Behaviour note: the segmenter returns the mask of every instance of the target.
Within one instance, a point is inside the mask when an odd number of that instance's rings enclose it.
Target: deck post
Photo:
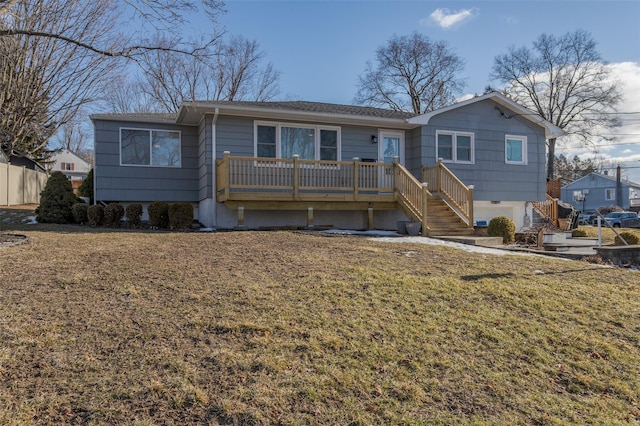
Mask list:
[[[436,179],[437,185],[436,192],[440,193],[442,190],[442,170],[443,160],[442,158],[438,158],[438,163]]]
[[[369,206],[367,210],[368,228],[369,229],[373,229],[374,225],[374,218],[373,211],[373,207]]]
[[[223,189],[223,200],[225,200],[229,197],[230,189],[230,151],[224,151],[223,156],[223,160],[219,165],[220,169],[217,175],[218,182],[218,186]]]
[[[394,156],[392,161],[393,165],[393,174],[394,178],[393,185],[394,193],[394,197],[397,202],[398,199],[398,182],[400,181],[399,177],[400,173],[400,170],[398,166],[399,162],[399,158],[398,156]]]
[[[359,197],[359,158],[357,157],[353,157],[353,193],[354,201],[357,201]]]
[[[309,228],[313,228],[314,214],[314,210],[311,206],[307,208],[307,227]]]
[[[469,185],[468,188],[468,195],[469,199],[468,204],[469,204],[468,211],[470,226],[474,226],[474,190],[475,186],[473,185]]]
[[[244,216],[244,208],[243,206],[239,206],[237,209],[237,215],[238,223],[238,227],[243,227],[244,225],[244,221],[245,217]]]
[[[300,155],[297,154],[293,155],[293,170],[294,174],[293,179],[293,199],[296,200],[298,199],[299,181],[300,173],[298,159],[299,161],[299,156]]]
[[[427,200],[429,191],[428,190],[428,183],[424,182],[421,184],[422,188],[422,216],[421,220],[422,224],[422,235],[427,237]]]

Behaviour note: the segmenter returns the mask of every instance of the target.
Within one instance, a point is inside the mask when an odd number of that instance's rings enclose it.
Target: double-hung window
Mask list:
[[[616,198],[616,192],[615,188],[606,188],[605,191],[605,200],[608,201],[614,201]]]
[[[181,167],[181,137],[179,131],[142,129],[120,128],[120,161],[122,165],[148,166],[159,167]]]
[[[255,122],[255,152],[257,157],[280,158],[291,158],[297,154],[300,159],[321,160],[339,160],[340,138],[340,128],[336,127],[326,126],[280,123],[263,122]]]
[[[519,164],[523,165],[527,164],[527,140],[526,136],[522,136],[506,135],[505,140],[505,164]]]
[[[441,159],[446,162],[467,163],[474,163],[474,134],[465,132],[437,131],[436,134],[436,144],[437,158]]]

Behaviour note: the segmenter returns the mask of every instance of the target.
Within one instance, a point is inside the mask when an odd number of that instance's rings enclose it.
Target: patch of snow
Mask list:
[[[36,220],[36,216],[28,216],[28,217],[24,219],[23,223],[28,224],[26,225],[31,225],[39,223]]]
[[[394,231],[374,230],[359,231],[355,230],[350,230],[333,229],[329,230],[325,230],[320,232],[329,234],[350,235],[358,235],[374,237],[379,237],[396,238],[403,237],[402,235]]]
[[[403,236],[400,238],[375,238],[376,241],[395,243],[414,243],[448,247],[459,249],[472,253],[491,254],[501,256],[507,255],[522,256],[540,256],[540,255],[524,252],[518,252],[479,246],[474,246],[455,242],[447,241],[426,237],[412,237]]]
[[[214,229],[212,228],[206,227],[202,227],[204,228],[198,228],[198,232],[214,232]]]

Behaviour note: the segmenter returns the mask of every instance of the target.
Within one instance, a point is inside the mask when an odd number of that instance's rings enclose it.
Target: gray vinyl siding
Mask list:
[[[176,202],[180,201],[198,202],[198,127],[183,126],[149,123],[137,123],[95,120],[94,124],[95,128],[95,166],[94,173],[96,177],[95,195],[96,201],[137,202],[148,202],[159,201]],[[120,127],[143,129],[176,130],[181,131],[181,167],[177,168],[120,165]]]
[[[225,151],[229,151],[232,156],[255,156],[254,139],[254,124],[255,120],[251,118],[220,116],[217,121],[216,128],[216,158],[222,158]],[[341,161],[349,161],[356,157],[363,159],[371,159],[378,162],[378,144],[371,144],[371,135],[378,135],[379,129],[375,127],[306,122],[288,120],[285,122],[290,123],[336,127],[341,128]],[[257,120],[277,123],[286,121],[270,120]]]
[[[436,130],[474,133],[474,150],[475,160],[473,164],[446,162],[444,163],[465,185],[475,185],[474,198],[480,201],[539,201],[545,199],[546,189],[545,181],[546,149],[544,129],[520,117],[515,116],[509,119],[502,117],[496,108],[497,104],[489,99],[437,115],[431,119],[428,125],[422,127],[422,165],[431,166],[437,164],[436,141]],[[527,165],[505,164],[505,135],[527,136]]]

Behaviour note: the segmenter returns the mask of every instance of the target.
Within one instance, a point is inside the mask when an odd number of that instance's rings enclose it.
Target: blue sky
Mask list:
[[[417,31],[434,40],[444,40],[465,62],[466,94],[481,93],[489,82],[494,57],[507,51],[510,46],[529,46],[542,33],[559,35],[579,29],[588,30],[598,43],[598,51],[624,85],[625,101],[618,107],[621,112],[639,112],[626,115],[625,126],[617,130],[616,146],[602,145],[595,149],[565,148],[568,155],[578,154],[582,158],[596,157],[623,164],[625,178],[640,182],[640,1],[366,1],[246,1],[228,0],[226,4],[227,13],[218,19],[229,33],[258,41],[267,58],[281,73],[281,99],[296,99],[334,103],[351,104],[355,94],[357,78],[363,71],[367,61],[374,59],[375,50],[395,34],[402,35]]]

